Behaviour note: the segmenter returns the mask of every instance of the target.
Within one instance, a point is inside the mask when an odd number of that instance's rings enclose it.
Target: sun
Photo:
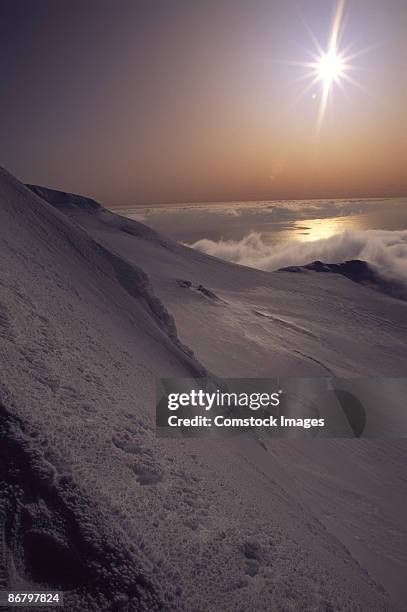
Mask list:
[[[339,82],[340,78],[344,76],[346,69],[346,64],[343,58],[334,49],[325,53],[323,53],[319,59],[314,65],[316,75],[320,81],[322,81],[324,87],[330,87],[333,82]]]
[[[302,66],[309,69],[309,72],[303,75],[299,80],[306,79],[310,81],[301,93],[299,99],[308,91],[314,89],[312,95],[312,99],[319,97],[320,102],[319,105],[315,136],[318,137],[326,112],[329,99],[335,84],[343,90],[346,82],[359,85],[349,74],[355,67],[350,62],[358,53],[349,56],[348,49],[341,48],[342,28],[342,24],[345,4],[345,0],[337,0],[337,5],[329,35],[328,44],[324,50],[315,37],[311,29],[307,26],[309,32],[314,43],[315,51],[310,53],[313,61],[291,62],[291,63],[298,66]],[[319,96],[315,92],[315,85],[319,83],[321,86],[321,91]]]
[[[372,95],[365,87],[351,76],[352,72],[358,69],[353,63],[353,59],[360,55],[369,51],[372,47],[349,53],[351,45],[344,48],[342,44],[345,0],[337,0],[337,4],[328,38],[327,47],[323,48],[319,43],[309,26],[305,23],[315,47],[314,51],[309,50],[308,53],[311,57],[311,61],[292,61],[287,63],[292,65],[307,68],[307,72],[298,77],[298,81],[307,80],[308,82],[295,100],[295,104],[311,90],[311,96],[313,100],[319,99],[319,105],[316,123],[315,138],[318,139],[327,109],[329,101],[332,97],[335,89],[339,89],[346,95],[345,87],[347,83],[357,87],[363,92]],[[315,89],[318,84],[320,85],[320,93]]]

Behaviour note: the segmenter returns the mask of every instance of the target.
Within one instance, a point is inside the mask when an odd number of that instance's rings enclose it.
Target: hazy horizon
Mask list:
[[[191,244],[204,239],[217,242],[226,240],[239,241],[244,240],[253,232],[259,234],[268,243],[275,246],[293,240],[308,241],[324,239],[349,229],[358,231],[375,230],[400,231],[407,227],[407,196],[397,198],[375,198],[325,199],[246,201],[199,203],[177,203],[157,205],[125,207],[113,209],[119,214],[144,223],[176,241]]]
[[[267,198],[263,199],[255,198],[251,200],[247,199],[215,200],[206,201],[202,200],[190,201],[192,200],[178,201],[167,201],[146,203],[142,202],[131,203],[123,205],[115,203],[106,205],[106,207],[117,212],[121,210],[130,210],[134,208],[139,209],[161,207],[195,206],[206,205],[225,205],[242,204],[267,203],[302,202],[306,203],[311,201],[316,202],[333,201],[331,202],[352,201],[359,201],[390,200],[407,198],[407,191],[404,193],[388,196],[374,195],[375,196],[366,195],[350,197],[344,196],[317,197],[297,198]],[[86,194],[77,194],[80,195],[91,197]]]

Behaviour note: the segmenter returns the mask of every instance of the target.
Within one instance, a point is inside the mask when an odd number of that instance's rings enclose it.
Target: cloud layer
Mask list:
[[[397,231],[371,230],[361,231],[348,230],[328,238],[310,242],[292,242],[280,247],[268,244],[264,241],[259,233],[252,232],[239,241],[229,240],[214,241],[206,239],[202,239],[189,246],[208,254],[237,263],[263,270],[272,271],[285,267],[294,265],[299,266],[318,260],[328,263],[339,263],[355,259],[363,260],[376,267],[381,274],[387,278],[400,281],[407,285],[407,230]]]

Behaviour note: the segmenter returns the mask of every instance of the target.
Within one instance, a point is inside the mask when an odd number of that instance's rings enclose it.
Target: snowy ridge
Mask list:
[[[205,369],[223,376],[325,375],[327,370],[344,375],[405,375],[407,305],[336,274],[267,273],[228,263],[176,244],[139,223],[124,220],[100,207],[80,207],[81,196],[69,196],[61,212],[3,171],[0,176],[0,474],[1,526],[0,583],[12,588],[63,588],[69,611],[228,610],[361,610],[394,611],[404,609],[407,560],[405,454],[404,441],[364,442],[319,440],[312,443],[276,443],[253,438],[173,441],[155,437],[155,378],[199,376]]]
[[[279,271],[298,272],[312,271],[314,272],[339,274],[353,281],[364,285],[399,299],[407,300],[407,288],[405,284],[396,279],[391,279],[387,278],[381,274],[379,269],[365,261],[357,260],[346,261],[346,262],[333,264],[316,261],[303,266],[291,266],[283,268]]]
[[[34,193],[49,203],[56,208],[66,213],[73,209],[79,208],[88,212],[96,211],[102,207],[94,200],[90,198],[43,187],[28,184],[27,187]]]
[[[118,593],[136,599],[138,609],[152,610],[164,608],[161,585],[147,571],[148,562],[133,552],[120,529],[116,529],[109,513],[104,514],[94,508],[95,499],[89,498],[89,484],[80,488],[73,474],[76,465],[81,469],[80,452],[71,435],[77,436],[85,421],[93,421],[98,405],[97,392],[108,395],[109,385],[103,385],[104,366],[95,369],[92,357],[97,337],[93,335],[92,320],[101,316],[86,300],[86,292],[99,291],[102,308],[126,311],[126,334],[134,335],[140,345],[134,356],[145,364],[128,368],[137,389],[137,377],[145,387],[139,391],[142,405],[146,404],[146,395],[153,395],[155,378],[143,383],[146,369],[161,363],[161,370],[171,375],[199,376],[206,372],[179,341],[173,319],[151,289],[147,275],[97,244],[75,224],[33,195],[4,171],[1,177],[0,225],[8,231],[2,233],[0,330],[2,339],[2,385],[0,391],[2,522],[2,549],[1,580],[14,588],[29,588],[38,584],[74,591],[69,600],[70,610],[107,609]],[[157,345],[152,356],[148,356],[148,344]],[[104,326],[96,336],[110,335]],[[75,449],[79,457],[67,459]],[[89,443],[91,456],[96,448]],[[103,487],[103,479],[100,475],[98,483]],[[112,355],[121,353],[116,348]],[[86,587],[86,596],[80,593]]]

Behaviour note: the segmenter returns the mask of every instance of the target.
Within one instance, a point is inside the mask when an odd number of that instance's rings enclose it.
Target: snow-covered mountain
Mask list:
[[[278,272],[267,273],[224,262],[173,242],[141,224],[115,215],[89,199],[36,187],[27,187],[3,170],[0,175],[0,432],[1,541],[0,582],[3,589],[62,588],[68,610],[402,610],[407,600],[405,577],[407,564],[405,442],[330,440],[260,443],[253,438],[171,440],[154,436],[156,378],[201,376],[208,370],[220,376],[285,376],[289,375],[406,376],[407,303],[357,283],[340,274]]]

